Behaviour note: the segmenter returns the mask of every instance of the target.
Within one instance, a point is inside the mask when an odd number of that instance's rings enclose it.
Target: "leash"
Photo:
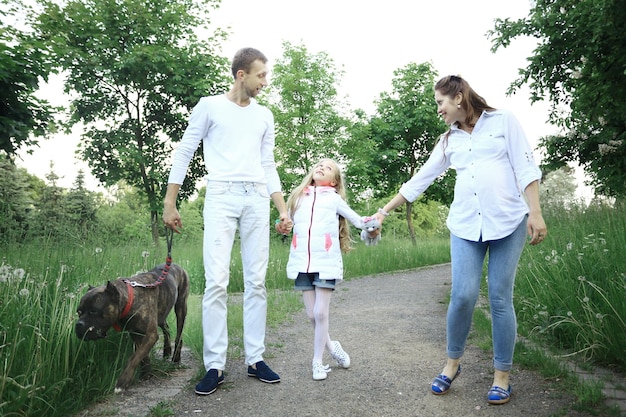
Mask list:
[[[172,258],[171,253],[172,249],[173,231],[166,227],[165,229],[165,233],[167,244],[168,251],[166,259],[165,265],[159,277],[154,283],[146,284],[141,283],[134,281],[124,280],[133,287],[154,288],[162,284],[167,277],[170,268],[172,263]]]
[[[172,249],[173,231],[166,227],[165,229],[165,233],[168,251],[166,259],[165,265],[158,279],[154,282],[149,284],[145,284],[126,279],[122,281],[127,285],[128,296],[128,300],[117,322],[111,326],[118,332],[122,330],[119,321],[127,317],[132,307],[134,300],[134,287],[151,288],[155,288],[163,283],[167,277],[172,261],[171,251]]]

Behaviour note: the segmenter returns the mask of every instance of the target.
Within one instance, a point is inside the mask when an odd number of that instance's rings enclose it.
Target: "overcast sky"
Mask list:
[[[491,106],[512,110],[521,122],[533,147],[541,136],[557,132],[555,128],[546,124],[548,107],[546,103],[531,105],[526,88],[512,97],[505,96],[506,88],[518,77],[518,68],[526,66],[526,58],[531,55],[536,43],[534,39],[517,39],[507,48],[491,53],[491,42],[485,34],[494,27],[495,18],[522,18],[528,16],[530,0],[448,0],[444,2],[416,0],[320,0],[303,2],[291,0],[223,0],[221,7],[211,13],[213,26],[229,30],[229,40],[223,44],[222,54],[230,59],[239,48],[251,45],[268,55],[270,68],[274,61],[282,56],[282,44],[284,40],[296,44],[303,43],[311,53],[325,51],[344,72],[339,94],[347,97],[346,101],[351,109],[361,108],[371,115],[374,110],[374,102],[382,91],[390,91],[394,71],[412,62],[419,63],[430,61],[439,75],[462,75]],[[70,187],[75,179],[78,168],[88,169],[84,163],[75,160],[75,149],[81,129],[76,129],[73,135],[58,135],[43,142],[31,157],[22,152],[23,161],[17,163],[42,179],[49,170],[50,159],[54,161],[56,174],[62,177],[59,186]],[[57,105],[67,103],[59,79],[55,78],[39,94]],[[94,189],[96,182],[88,175],[88,187]]]

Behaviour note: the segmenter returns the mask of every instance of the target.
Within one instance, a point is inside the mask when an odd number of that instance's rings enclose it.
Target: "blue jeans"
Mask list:
[[[229,281],[230,260],[237,228],[239,232],[243,270],[244,291],[243,302],[243,335],[246,363],[251,365],[263,359],[267,308],[265,281],[269,255],[269,195],[265,185],[242,182],[231,182],[209,181],[207,185],[204,209],[204,231],[203,254],[205,274],[205,290],[202,303],[203,351],[204,369],[225,369],[228,344],[227,319],[227,288]]]
[[[450,359],[458,359],[463,355],[472,320],[473,311],[479,295],[484,260],[489,251],[487,276],[489,301],[492,320],[492,334],[494,357],[494,368],[501,371],[511,370],[517,331],[516,317],[513,305],[513,290],[517,267],[526,239],[526,216],[516,230],[511,235],[498,240],[473,242],[451,235],[452,286],[451,291],[451,298],[447,314],[447,352]]]

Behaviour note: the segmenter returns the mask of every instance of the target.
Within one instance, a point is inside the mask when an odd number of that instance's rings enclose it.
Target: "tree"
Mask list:
[[[11,158],[16,154],[19,149],[36,145],[37,141],[32,136],[42,136],[53,129],[53,114],[54,110],[47,101],[37,98],[34,94],[38,89],[41,80],[47,81],[52,66],[44,44],[17,28],[15,15],[18,11],[22,14],[31,14],[32,8],[22,5],[19,1],[3,0],[0,3],[0,15],[2,19],[0,26],[0,150]],[[13,21],[13,24],[6,25],[6,21]]]
[[[29,192],[28,174],[22,169],[17,169],[13,163],[6,156],[0,155],[0,217],[2,220],[0,223],[0,243],[8,243],[22,240],[28,228],[28,221],[29,215],[32,209],[33,200]]]
[[[573,169],[569,167],[565,167],[546,174],[542,181],[542,185],[540,189],[540,199],[544,208],[556,211],[566,209],[580,202],[575,199],[576,185]]]
[[[43,189],[40,196],[34,203],[34,211],[29,229],[29,234],[34,237],[53,238],[57,238],[63,235],[67,235],[68,215],[65,209],[65,190],[57,184],[59,177],[54,170],[54,164],[51,160],[50,165],[50,171],[45,176],[48,183]]]
[[[551,102],[550,121],[564,129],[564,134],[542,138],[540,145],[545,151],[544,167],[552,171],[570,162],[580,163],[598,192],[610,196],[626,198],[626,112],[623,107],[626,99],[626,11],[624,0],[536,0],[527,18],[512,21],[508,19],[496,19],[495,29],[489,32],[493,39],[493,52],[502,47],[508,47],[512,40],[521,36],[531,36],[540,40],[532,56],[528,58],[528,66],[519,70],[521,76],[511,84],[510,94],[525,84],[529,85],[533,102],[547,97]]]
[[[64,205],[67,217],[69,221],[69,226],[75,229],[80,237],[87,237],[97,226],[96,208],[97,194],[86,189],[84,182],[85,178],[83,170],[79,170],[72,188],[67,193],[65,197]]]
[[[332,158],[341,163],[346,162],[346,158],[341,154],[342,144],[346,137],[346,129],[347,121],[339,113],[340,104],[338,99],[336,86],[343,73],[335,67],[334,61],[324,52],[310,53],[304,45],[294,45],[288,42],[283,42],[283,57],[277,61],[272,70],[273,78],[266,101],[274,114],[276,127],[276,156],[279,173],[285,190],[293,189],[314,164],[321,158]]]
[[[438,138],[446,129],[446,125],[438,115],[434,95],[435,71],[430,63],[415,64],[410,63],[404,67],[396,70],[392,82],[393,92],[382,92],[377,104],[377,113],[370,121],[369,133],[377,145],[376,156],[373,170],[378,172],[379,188],[375,191],[377,196],[408,180],[428,158]],[[452,201],[454,173],[448,172],[440,178],[425,193],[425,199],[431,199],[447,204]],[[413,241],[415,244],[415,234],[412,221],[412,204],[407,202],[406,220]]]
[[[51,1],[43,0],[44,9],[36,26],[41,37],[52,45],[58,65],[68,74],[65,84],[65,92],[72,92],[70,125],[81,122],[86,125],[79,154],[89,163],[92,174],[102,183],[109,186],[123,180],[135,187],[147,198],[150,207],[153,242],[158,243],[159,213],[167,179],[171,142],[179,141],[186,126],[189,111],[201,96],[220,93],[228,89],[229,81],[227,60],[217,54],[218,42],[225,38],[225,33],[219,30],[203,40],[199,40],[196,31],[209,23],[207,9],[215,7],[219,0],[88,0],[69,0],[62,9]],[[197,179],[205,174],[199,151],[192,161],[180,194],[185,199],[194,192]]]

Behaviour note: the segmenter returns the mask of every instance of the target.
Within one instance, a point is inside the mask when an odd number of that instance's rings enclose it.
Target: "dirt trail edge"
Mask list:
[[[159,381],[149,380],[145,386],[133,386],[127,393],[114,397],[108,404],[80,415],[148,416],[151,408],[160,402],[167,402],[164,409],[172,410],[176,416],[335,416],[339,417],[428,416],[512,416],[549,416],[557,414],[573,402],[574,398],[564,393],[558,382],[545,380],[536,373],[514,367],[511,378],[513,392],[511,401],[507,405],[494,406],[487,404],[486,395],[492,380],[492,354],[469,344],[462,360],[462,372],[446,396],[431,395],[430,384],[434,376],[442,370],[445,360],[445,327],[446,299],[450,284],[450,264],[396,273],[365,277],[342,283],[334,293],[331,308],[330,334],[333,340],[339,340],[351,357],[351,369],[341,369],[326,353],[324,362],[331,365],[332,370],[325,381],[312,381],[311,370],[313,332],[303,310],[295,314],[292,322],[267,331],[265,361],[282,376],[279,384],[266,384],[247,376],[244,360],[230,360],[227,365],[225,383],[209,396],[196,396],[192,390],[197,381],[192,379],[199,365],[186,354],[184,360],[191,361],[192,367],[176,378]],[[566,415],[580,417],[588,415],[569,411]]]

